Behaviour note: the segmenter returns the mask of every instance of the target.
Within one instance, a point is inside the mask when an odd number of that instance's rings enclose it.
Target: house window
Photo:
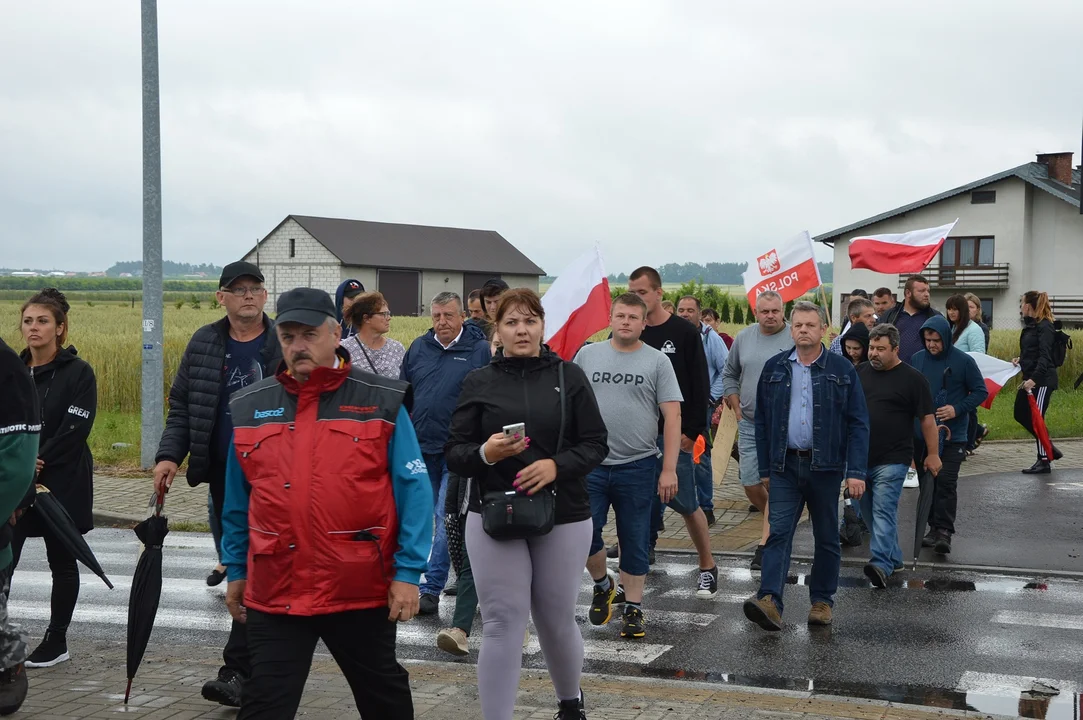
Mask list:
[[[996,190],[976,190],[971,193],[971,204],[994,204],[996,201]]]
[[[982,311],[983,322],[991,328],[993,327],[993,298],[980,298],[981,309]]]
[[[289,258],[294,258],[296,253],[295,242],[295,238],[289,238]]]
[[[945,241],[941,251],[941,259],[940,263],[942,267],[969,267],[990,266],[994,264],[994,237],[949,237]]]

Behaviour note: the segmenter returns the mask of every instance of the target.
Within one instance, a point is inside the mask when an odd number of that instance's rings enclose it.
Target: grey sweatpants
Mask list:
[[[512,720],[522,664],[522,644],[529,617],[533,618],[540,644],[558,700],[569,700],[579,697],[583,657],[583,639],[576,621],[576,606],[593,531],[593,520],[557,525],[547,535],[527,540],[494,540],[484,532],[480,513],[470,512],[467,519],[466,541],[483,620],[483,635],[478,664],[479,693],[484,720]]]

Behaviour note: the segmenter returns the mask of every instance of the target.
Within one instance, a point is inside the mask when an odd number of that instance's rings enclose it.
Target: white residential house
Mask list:
[[[1037,155],[1037,160],[822,234],[813,239],[834,247],[834,283],[833,316],[839,323],[852,290],[860,288],[871,294],[881,286],[896,290],[900,301],[906,276],[852,269],[847,251],[850,237],[900,232],[943,225],[960,219],[938,255],[922,274],[930,281],[933,305],[943,313],[945,300],[953,294],[972,292],[982,299],[983,315],[993,328],[1018,328],[1018,298],[1030,289],[1049,293],[1056,317],[1068,324],[1083,325],[1083,217],[1080,213],[1080,168],[1072,168],[1072,152]]]
[[[463,298],[490,278],[500,277],[512,287],[527,287],[536,291],[544,271],[497,232],[476,230],[408,225],[295,215],[288,215],[242,259],[259,265],[265,277],[271,308],[282,292],[298,287],[312,287],[322,289],[332,294],[343,280],[355,278],[368,290],[382,292],[393,314],[407,316],[428,314],[427,303],[440,292],[451,291]]]

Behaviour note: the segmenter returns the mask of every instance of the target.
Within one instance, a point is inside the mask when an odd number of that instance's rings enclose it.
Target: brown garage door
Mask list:
[[[501,276],[497,273],[473,273],[469,272],[464,274],[464,285],[463,292],[465,300],[473,290],[480,290],[486,281],[492,278],[498,278]]]
[[[420,273],[416,271],[390,270],[379,269],[377,273],[377,279],[378,291],[382,293],[387,301],[390,311],[393,315],[408,316],[418,316],[420,312]]]

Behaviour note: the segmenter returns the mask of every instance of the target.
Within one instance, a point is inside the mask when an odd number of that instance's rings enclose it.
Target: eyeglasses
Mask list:
[[[230,293],[237,297],[243,297],[250,292],[254,296],[258,296],[266,291],[265,287],[247,286],[238,286],[240,287],[224,288],[221,291]]]
[[[392,313],[389,311],[384,311],[380,312],[372,313],[373,316],[380,316],[389,319],[392,317]]]

